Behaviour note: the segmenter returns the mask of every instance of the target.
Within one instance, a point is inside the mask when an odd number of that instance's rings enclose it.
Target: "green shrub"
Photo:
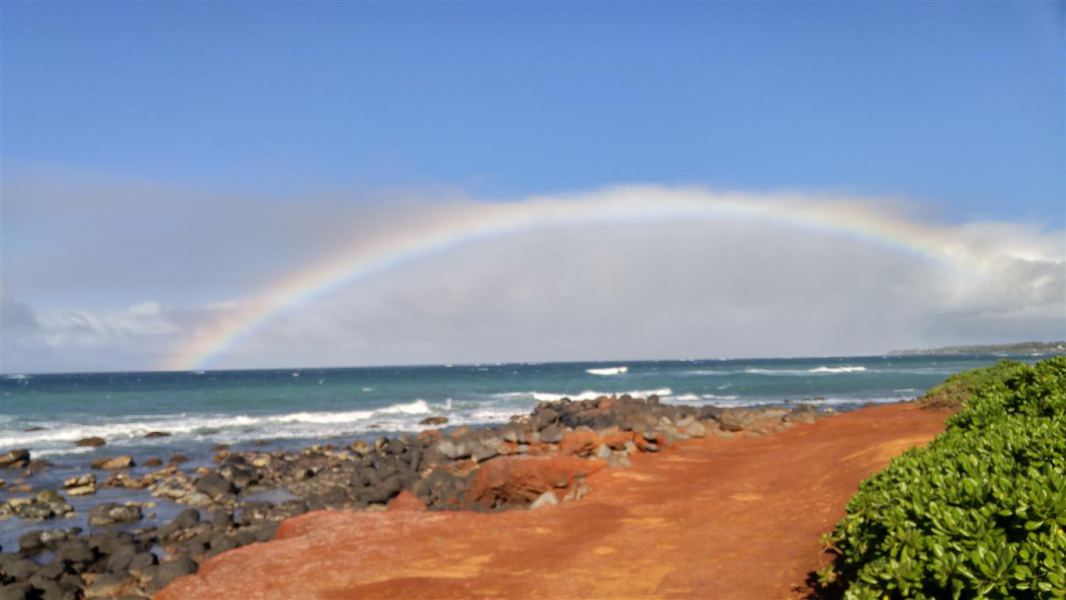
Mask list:
[[[1022,363],[1006,360],[1002,360],[991,366],[964,371],[951,375],[943,382],[927,391],[918,401],[921,406],[928,409],[959,410],[979,390],[988,390],[994,386],[1001,385],[1016,371],[1025,367]]]
[[[847,598],[1066,598],[1066,358],[1056,357],[1031,366],[1013,364],[998,370],[1001,380],[987,379],[961,411],[949,419],[947,430],[925,448],[909,450],[862,484],[828,540],[840,556],[820,574],[823,583],[842,589]]]

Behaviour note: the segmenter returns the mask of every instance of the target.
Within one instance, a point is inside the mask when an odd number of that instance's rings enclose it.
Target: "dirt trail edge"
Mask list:
[[[606,469],[589,477],[590,492],[582,500],[533,511],[513,511],[495,514],[460,512],[315,512],[284,521],[276,540],[227,552],[206,562],[197,575],[180,578],[156,596],[161,600],[224,598],[541,598],[794,598],[807,573],[825,563],[818,537],[836,523],[859,483],[909,447],[926,443],[944,429],[944,414],[919,410],[913,403],[866,408],[768,436],[731,439],[709,438],[681,443],[658,455],[634,455],[632,468]]]

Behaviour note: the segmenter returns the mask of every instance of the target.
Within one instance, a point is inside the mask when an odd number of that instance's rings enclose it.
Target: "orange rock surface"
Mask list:
[[[795,598],[807,574],[827,560],[818,540],[840,517],[857,484],[908,447],[926,443],[943,429],[945,415],[921,410],[911,404],[866,408],[764,437],[708,438],[680,443],[660,454],[634,456],[632,468],[601,470],[588,476],[589,493],[581,500],[535,511],[518,510],[499,513],[424,512],[316,512],[284,521],[275,541],[238,548],[207,561],[197,575],[178,579],[157,596],[160,600],[224,598],[264,599],[269,598],[635,598],[658,597],[705,598]]]

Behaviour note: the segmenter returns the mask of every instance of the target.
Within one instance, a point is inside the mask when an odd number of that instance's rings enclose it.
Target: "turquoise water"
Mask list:
[[[605,393],[658,394],[664,402],[739,406],[803,401],[842,408],[912,398],[956,371],[996,362],[996,356],[878,357],[582,363],[507,364],[374,368],[35,375],[7,375],[0,379],[0,450],[29,447],[35,456],[69,462],[75,455],[106,452],[73,446],[75,440],[95,435],[108,439],[107,453],[122,451],[189,453],[217,443],[239,444],[264,439],[280,442],[316,441],[386,431],[417,431],[422,418],[444,415],[454,425],[505,422],[511,415],[527,413],[538,401],[562,398],[591,398]],[[143,437],[148,431],[164,431],[173,435],[148,441]]]

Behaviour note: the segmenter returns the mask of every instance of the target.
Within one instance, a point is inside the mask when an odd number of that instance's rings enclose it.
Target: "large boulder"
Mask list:
[[[569,456],[556,455],[543,457],[521,456],[502,457],[484,464],[475,474],[466,493],[466,500],[469,504],[485,509],[493,509],[516,505],[523,506],[532,503],[546,491],[570,487],[575,481],[603,468],[604,462],[597,460],[590,460]]]

